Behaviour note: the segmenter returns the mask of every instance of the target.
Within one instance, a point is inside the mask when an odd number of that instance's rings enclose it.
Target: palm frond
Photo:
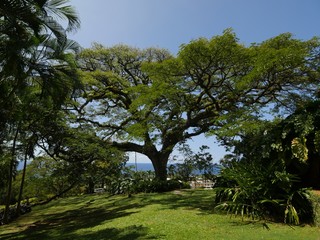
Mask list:
[[[61,19],[62,20],[66,20],[68,21],[68,25],[66,29],[67,32],[73,31],[77,30],[80,26],[80,20],[74,8],[69,5],[68,6],[69,0],[47,0],[43,7],[47,15],[52,15],[57,17]]]
[[[53,17],[49,16],[44,16],[43,18],[45,26],[46,26],[48,30],[49,30],[54,34],[58,41],[59,42],[63,45],[67,38],[65,29],[62,26],[62,25],[57,22]]]

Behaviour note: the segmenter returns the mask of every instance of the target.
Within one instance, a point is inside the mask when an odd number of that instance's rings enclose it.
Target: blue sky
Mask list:
[[[248,45],[254,42],[260,42],[284,32],[291,32],[296,38],[304,40],[320,35],[320,0],[314,0],[89,0],[70,0],[70,4],[75,7],[81,20],[81,27],[78,32],[69,36],[85,47],[90,47],[93,42],[98,42],[108,47],[120,43],[140,48],[155,47],[165,48],[175,54],[179,51],[179,46],[192,40],[201,37],[211,38],[213,36],[221,34],[225,28],[232,28],[242,43]],[[217,161],[225,154],[224,150],[213,143],[212,138],[205,139],[202,135],[189,143],[196,152],[202,144],[210,146],[213,157]],[[138,161],[143,162],[149,161],[138,154]]]
[[[77,40],[83,47],[90,47],[93,42],[98,42],[108,46],[121,43],[142,48],[154,46],[165,48],[174,53],[178,51],[180,45],[200,37],[210,37],[220,34],[227,28],[233,28],[241,42],[248,44],[255,42],[260,42],[284,32],[290,32],[300,39],[308,39],[315,35],[320,36],[320,0],[314,0],[89,0],[71,0],[70,2],[76,9],[82,22],[80,31],[71,37]]]

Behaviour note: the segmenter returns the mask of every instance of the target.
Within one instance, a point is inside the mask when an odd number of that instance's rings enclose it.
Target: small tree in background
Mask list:
[[[178,163],[175,163],[175,178],[176,178],[185,182],[187,182],[193,179],[194,175],[195,168],[194,153],[188,144],[184,143],[180,145],[178,150],[181,154],[181,159],[176,159],[173,161],[178,161]]]

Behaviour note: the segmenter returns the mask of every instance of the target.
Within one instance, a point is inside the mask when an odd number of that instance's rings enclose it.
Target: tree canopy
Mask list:
[[[239,131],[251,119],[259,117],[261,108],[270,104],[279,107],[292,107],[291,102],[314,97],[319,79],[318,63],[319,49],[319,42],[316,38],[306,41],[294,39],[291,34],[282,34],[258,44],[253,44],[247,47],[240,43],[235,34],[230,30],[226,30],[222,35],[207,39],[201,38],[182,45],[176,57],[161,49],[148,49],[142,50],[122,45],[106,48],[98,44],[91,49],[84,50],[79,57],[82,77],[85,89],[75,108],[78,113],[78,121],[84,121],[93,125],[101,138],[113,141],[113,145],[126,151],[136,151],[149,157],[155,169],[156,175],[159,179],[165,179],[168,158],[177,144],[195,136],[222,128],[230,131]]]

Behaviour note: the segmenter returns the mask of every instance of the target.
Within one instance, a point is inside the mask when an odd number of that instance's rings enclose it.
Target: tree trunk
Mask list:
[[[88,182],[87,190],[87,194],[91,194],[94,193],[94,183],[91,177],[89,177]]]
[[[156,179],[163,181],[166,181],[167,179],[167,165],[168,159],[158,158],[152,158],[151,161],[153,165],[155,171],[155,175]]]
[[[22,177],[21,181],[19,194],[17,206],[17,216],[19,216],[21,212],[21,203],[23,191],[24,184],[26,171],[27,163],[27,153],[25,153],[24,160],[24,164],[23,168]]]
[[[14,163],[16,159],[15,157],[16,153],[16,142],[18,137],[19,129],[19,125],[16,130],[14,138],[11,152],[11,156],[9,173],[8,186],[6,198],[5,209],[3,219],[4,224],[8,223],[9,218],[9,214],[12,188],[12,184],[14,167]]]
[[[161,151],[158,151],[157,149],[152,143],[148,135],[147,134],[145,141],[145,145],[140,145],[133,143],[128,142],[124,143],[122,143],[112,142],[112,146],[115,147],[120,150],[127,151],[131,151],[140,153],[148,157],[151,161],[153,165],[156,177],[156,179],[166,181],[167,179],[167,165],[169,157],[172,152],[174,147],[178,142],[174,142],[170,141],[170,143],[164,144],[162,144],[167,146],[163,147]]]

